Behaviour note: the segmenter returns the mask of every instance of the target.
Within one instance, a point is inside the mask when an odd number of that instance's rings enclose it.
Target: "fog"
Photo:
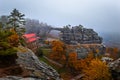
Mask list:
[[[13,8],[15,8],[19,10],[20,12],[25,14],[26,16],[26,18],[38,19],[41,22],[45,22],[50,25],[57,27],[61,27],[68,24],[72,25],[74,25],[72,26],[81,24],[84,26],[88,28],[92,28],[96,31],[100,33],[116,33],[120,34],[119,29],[120,31],[120,0],[0,0],[0,15],[9,15]]]

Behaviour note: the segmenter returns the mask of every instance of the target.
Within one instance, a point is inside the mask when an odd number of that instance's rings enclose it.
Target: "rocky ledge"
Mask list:
[[[118,58],[118,59],[114,61],[109,63],[108,66],[109,66],[112,73],[112,75],[114,79],[115,80],[120,80],[120,58]]]
[[[27,80],[25,79],[30,80],[52,80],[50,79],[57,80],[61,80],[59,77],[59,75],[56,70],[52,68],[52,67],[41,61],[39,61],[38,57],[30,50],[28,49],[27,51],[23,53],[24,52],[19,52],[17,53],[18,57],[18,59],[16,61],[18,65],[19,63],[20,67],[24,68],[29,71],[30,71],[30,74],[26,76],[23,78],[24,77],[12,76],[7,76],[4,78],[0,78],[0,80]]]

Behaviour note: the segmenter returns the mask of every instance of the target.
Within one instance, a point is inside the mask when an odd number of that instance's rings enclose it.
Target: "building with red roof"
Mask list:
[[[34,53],[36,50],[39,46],[39,45],[38,41],[39,37],[37,37],[35,33],[30,33],[28,34],[24,34],[23,37],[26,42],[28,48],[32,50]]]

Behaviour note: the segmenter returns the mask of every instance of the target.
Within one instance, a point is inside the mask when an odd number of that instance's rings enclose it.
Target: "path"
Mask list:
[[[50,62],[59,66],[59,67],[63,67],[63,65],[50,59],[45,56],[42,56]]]

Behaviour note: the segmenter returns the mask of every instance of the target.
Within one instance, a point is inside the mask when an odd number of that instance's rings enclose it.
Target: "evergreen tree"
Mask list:
[[[25,25],[25,19],[23,18],[25,15],[19,12],[17,9],[13,9],[13,11],[11,12],[11,14],[8,16],[8,19],[9,21],[8,21],[9,26],[11,26],[17,34],[16,36],[19,35],[19,41],[21,44],[24,44],[24,41],[23,38],[21,37],[25,33],[25,28],[23,27]],[[11,36],[15,38],[15,35],[13,36]],[[11,41],[12,41],[12,38]],[[17,37],[16,37],[17,38]]]
[[[14,27],[15,31],[17,31],[17,27],[20,27],[20,25],[24,25],[25,23],[25,19],[23,18],[25,15],[21,13],[16,9],[14,9],[8,17],[9,20],[8,23],[9,24],[13,27]]]

